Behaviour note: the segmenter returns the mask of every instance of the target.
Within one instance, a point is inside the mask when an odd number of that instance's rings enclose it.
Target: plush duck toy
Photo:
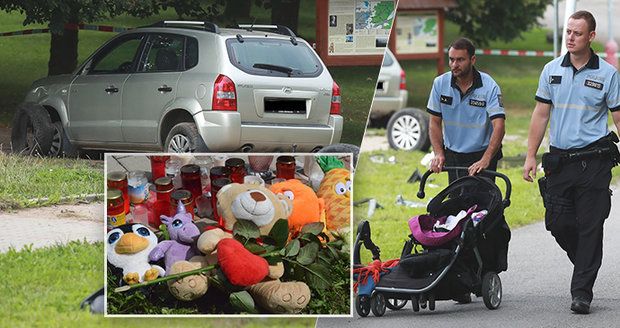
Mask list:
[[[165,274],[164,269],[159,266],[149,264],[149,255],[156,246],[158,241],[156,236],[152,231],[142,224],[135,223],[122,225],[108,232],[106,240],[107,244],[107,261],[111,264],[123,270],[123,280],[128,284],[134,284],[145,281],[153,280]]]

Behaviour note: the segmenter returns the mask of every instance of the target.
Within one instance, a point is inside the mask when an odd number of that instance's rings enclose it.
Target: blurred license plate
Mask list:
[[[269,99],[265,99],[264,104],[264,109],[265,113],[270,113],[293,114],[306,114],[306,100],[291,100]]]

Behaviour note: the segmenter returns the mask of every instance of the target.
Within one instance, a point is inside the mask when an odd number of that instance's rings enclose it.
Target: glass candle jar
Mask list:
[[[110,230],[117,226],[122,225],[126,223],[126,215],[124,209],[124,202],[121,191],[110,187],[107,191],[107,226],[108,230]]]
[[[212,185],[213,181],[219,178],[230,178],[231,173],[230,169],[224,166],[215,166],[210,169],[209,173],[209,177],[210,179]]]
[[[178,158],[172,157],[166,162],[166,176],[171,178],[174,186],[176,189],[182,188],[182,181],[180,173],[180,169],[182,165],[182,161]]]
[[[151,181],[155,181],[159,178],[166,176],[165,170],[165,166],[166,162],[170,157],[171,156],[149,156],[151,165],[151,172],[152,174]]]
[[[244,160],[240,158],[228,158],[225,163],[225,167],[229,168],[230,172],[230,178],[233,183],[238,183],[242,184],[244,178],[247,174],[246,170],[245,165],[246,164]]]
[[[194,199],[202,194],[202,189],[200,171],[200,166],[193,164],[187,164],[180,168],[183,189],[187,190],[191,192]]]
[[[286,179],[286,180],[295,178],[295,158],[292,156],[278,156],[276,163],[276,178]]]
[[[125,214],[129,213],[130,209],[130,204],[128,194],[128,183],[127,176],[126,172],[116,171],[118,172],[112,172],[108,174],[107,179],[107,188],[117,189],[122,192],[122,196],[124,203],[124,208]]]
[[[171,212],[174,216],[177,212],[178,202],[181,201],[185,208],[186,212],[191,214],[193,220],[194,216],[194,200],[191,192],[183,189],[179,189],[172,192],[171,197],[171,205],[170,203]]]
[[[130,201],[134,205],[143,203],[147,199],[149,194],[148,183],[145,172],[139,171],[133,171],[128,173],[127,177],[128,183],[128,193]]]
[[[213,211],[213,216],[215,221],[217,221],[219,226],[222,227],[224,226],[223,218],[219,216],[217,208],[217,194],[221,188],[233,182],[228,178],[219,178],[215,180],[212,180],[211,189],[211,203]]]
[[[161,177],[155,181],[155,191],[157,199],[154,205],[153,210],[153,216],[148,218],[150,218],[149,223],[151,227],[158,228],[161,223],[160,215],[172,216],[171,207],[171,194],[174,189],[171,178],[167,177]]]

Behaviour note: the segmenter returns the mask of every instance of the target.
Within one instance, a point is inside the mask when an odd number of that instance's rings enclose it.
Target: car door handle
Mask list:
[[[166,86],[168,85],[164,85],[160,87],[157,90],[162,93],[170,92],[172,91],[172,87]]]
[[[105,89],[105,90],[108,94],[115,93],[119,92],[119,89],[113,86],[110,86]]]

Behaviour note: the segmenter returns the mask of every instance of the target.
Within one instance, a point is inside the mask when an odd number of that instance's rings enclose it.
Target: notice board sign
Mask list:
[[[395,14],[395,1],[391,0],[330,0],[317,2],[317,49],[320,56],[327,65],[378,65],[381,61],[388,42]]]
[[[433,12],[400,12],[397,14],[398,20],[398,24],[395,28],[396,52],[400,54],[414,54],[437,53],[439,50],[439,14],[435,11]]]

